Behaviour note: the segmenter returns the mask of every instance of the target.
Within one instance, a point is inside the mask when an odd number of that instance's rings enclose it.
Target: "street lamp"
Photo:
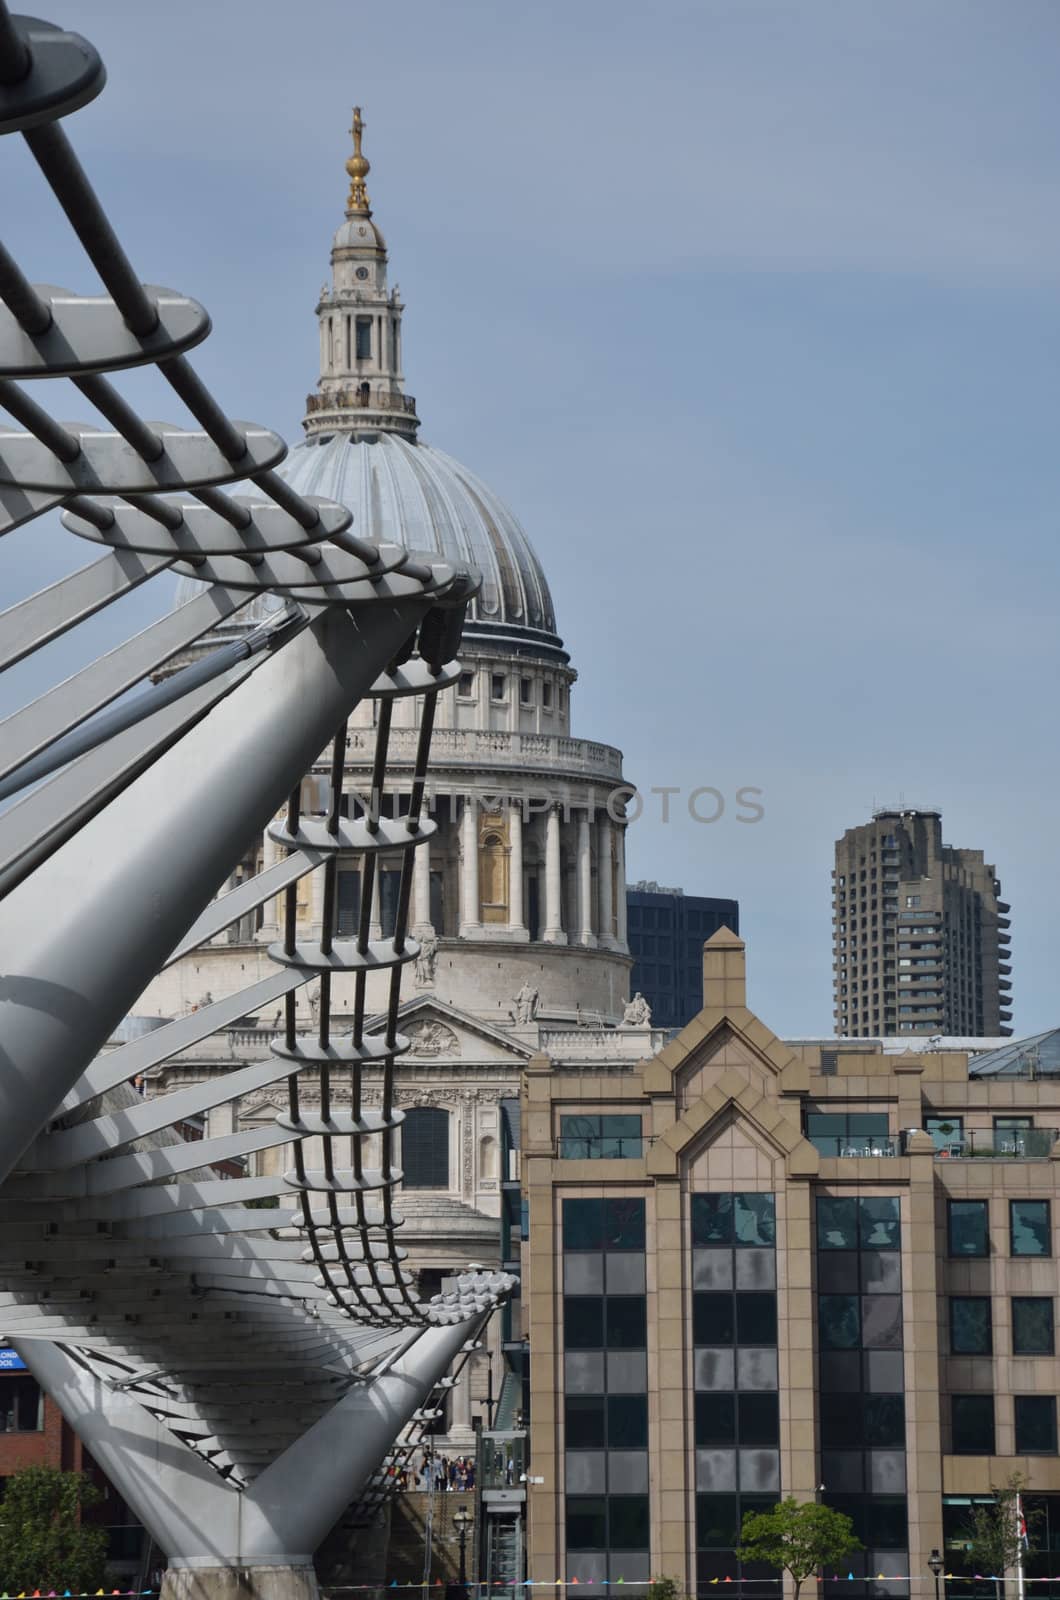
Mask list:
[[[944,1568],[944,1559],[937,1548],[932,1548],[927,1563],[934,1577],[935,1600],[939,1600],[939,1580]]]
[[[458,1534],[459,1542],[459,1572],[458,1581],[461,1587],[466,1591],[467,1582],[466,1559],[466,1546],[468,1533],[473,1520],[466,1508],[462,1507],[454,1514],[453,1522]]]

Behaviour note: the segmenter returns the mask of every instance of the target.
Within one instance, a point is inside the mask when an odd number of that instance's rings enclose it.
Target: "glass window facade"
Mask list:
[[[779,1417],[776,1278],[776,1213],[774,1195],[762,1193],[693,1194],[690,1206],[693,1272],[692,1298],[696,1488],[697,1579],[699,1587],[726,1578],[741,1580],[744,1600],[766,1600],[771,1588],[753,1581],[768,1576],[767,1570],[738,1563],[734,1553],[744,1515],[773,1506],[780,1496]]]
[[[650,1543],[645,1265],[645,1201],[639,1197],[571,1198],[562,1202],[563,1275],[565,1515],[568,1579],[580,1582],[643,1582],[649,1577]]]
[[[642,1118],[640,1114],[615,1114],[591,1115],[571,1114],[560,1116],[559,1155],[561,1159],[638,1159],[643,1155]]]
[[[992,1505],[992,1496],[986,1495],[948,1495],[943,1498],[943,1531],[947,1573],[946,1588],[947,1600],[995,1600],[996,1585],[992,1582],[975,1579],[973,1561],[968,1549],[971,1521],[976,1505]],[[1060,1551],[1060,1495],[1032,1494],[1023,1495],[1023,1509],[1028,1528],[1028,1547],[1024,1556],[1024,1576],[1035,1581],[1027,1586],[1027,1594],[1054,1600],[1060,1595],[1060,1582],[1056,1581]]]
[[[885,1572],[888,1594],[903,1595],[909,1586],[890,1579],[890,1574],[907,1573],[906,1445],[900,1202],[897,1196],[818,1195],[816,1202],[817,1300],[819,1382],[820,1480],[829,1486],[826,1503],[850,1516],[865,1550],[844,1559],[841,1578],[825,1578],[826,1595],[865,1596]]]

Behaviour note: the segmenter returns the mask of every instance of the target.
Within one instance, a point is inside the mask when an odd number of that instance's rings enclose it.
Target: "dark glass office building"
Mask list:
[[[627,939],[635,964],[630,978],[631,994],[639,990],[652,1008],[652,1025],[662,1028],[682,1027],[703,1008],[702,946],[722,926],[739,934],[739,909],[737,900],[686,895],[681,889],[663,887],[652,881],[641,881],[627,888]]]

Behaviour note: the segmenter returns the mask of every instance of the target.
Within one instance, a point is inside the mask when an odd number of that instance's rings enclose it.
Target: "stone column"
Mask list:
[[[259,936],[262,940],[275,938],[283,915],[283,894],[267,901],[263,909],[263,923]],[[263,852],[263,870],[267,870],[276,864],[286,854],[266,831],[264,835]]]
[[[449,1436],[457,1446],[464,1447],[473,1437],[471,1422],[471,1399],[470,1382],[472,1367],[471,1361],[466,1361],[451,1391],[451,1403]]]
[[[527,933],[524,911],[523,854],[523,813],[521,800],[509,805],[508,814],[510,854],[509,859],[509,928],[512,932],[525,937]]]
[[[319,936],[323,925],[324,869],[321,867],[314,870],[309,876],[309,898],[308,915],[314,938]]]
[[[370,912],[369,934],[370,940],[380,940],[382,936],[381,911],[381,861],[377,860],[373,876],[372,901]]]
[[[628,950],[625,854],[625,843],[626,829],[624,825],[617,825],[613,835],[618,866],[617,879],[617,890],[618,898],[616,907],[617,937],[619,946],[623,952]]]
[[[612,827],[610,817],[605,814],[600,820],[598,827],[598,866],[600,918],[599,925],[599,944],[605,948],[616,948],[616,941],[613,930]]]
[[[564,944],[568,941],[562,925],[562,896],[560,830],[560,816],[557,808],[553,807],[547,813],[545,827],[545,927],[542,937],[545,942]]]
[[[413,932],[417,936],[435,932],[431,920],[430,895],[430,842],[417,846],[414,855],[414,919]]]
[[[593,929],[591,831],[588,812],[579,817],[577,828],[577,851],[578,873],[579,943],[590,948],[597,944]]]
[[[459,932],[462,937],[473,935],[481,929],[481,913],[479,891],[478,820],[478,807],[475,799],[469,796],[464,799],[461,826],[461,886]]]

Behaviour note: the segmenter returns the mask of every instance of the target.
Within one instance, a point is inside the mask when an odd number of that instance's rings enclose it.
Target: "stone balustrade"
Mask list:
[[[656,1053],[665,1041],[664,1032],[648,1028],[598,1028],[588,1027],[554,1030],[544,1026],[541,1035],[541,1049],[554,1060],[573,1063],[584,1060],[603,1065],[612,1062],[627,1062],[631,1065]]]
[[[432,759],[436,770],[454,767],[508,766],[545,772],[552,776],[568,774],[620,780],[622,774],[622,755],[618,749],[598,742],[559,735],[472,729],[438,729],[432,737]],[[412,765],[418,738],[417,730],[400,728],[391,731],[389,750],[392,766]],[[375,730],[350,728],[346,744],[349,758],[355,760],[362,753],[369,762],[375,750]]]

